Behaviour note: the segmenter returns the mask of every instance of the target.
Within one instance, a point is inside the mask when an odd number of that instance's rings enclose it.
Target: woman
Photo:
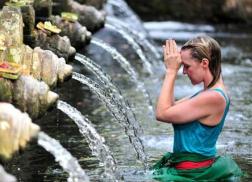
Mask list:
[[[164,46],[164,61],[166,68],[166,72],[165,77],[159,98],[157,103],[156,114],[157,120],[168,123],[172,123],[174,130],[174,142],[173,153],[168,153],[159,161],[153,166],[154,172],[154,178],[163,181],[198,181],[203,180],[218,181],[227,179],[236,176],[241,176],[241,171],[234,161],[227,157],[216,157],[216,142],[221,131],[229,108],[230,101],[221,74],[221,53],[219,44],[212,38],[208,36],[201,36],[193,39],[184,44],[179,52],[174,40],[167,40]],[[193,85],[202,83],[204,88],[200,91],[192,96],[178,101],[174,101],[174,87],[177,74],[182,64],[183,66],[183,73],[187,75]]]

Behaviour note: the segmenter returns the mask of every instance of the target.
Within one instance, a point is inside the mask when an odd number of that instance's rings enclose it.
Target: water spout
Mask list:
[[[127,4],[124,0],[108,0],[106,5],[105,7],[106,11],[109,16],[115,16],[121,19],[130,26],[130,28],[146,34],[147,36],[147,33],[144,27],[143,26],[142,22],[138,16],[134,12]]]
[[[3,182],[17,182],[16,178],[12,175],[7,173],[1,165],[0,166],[0,181]]]
[[[114,31],[120,33],[128,42],[136,52],[142,62],[142,64],[146,72],[150,74],[153,74],[152,67],[150,63],[143,52],[141,48],[135,41],[135,40],[121,29],[119,29],[114,26],[110,24],[105,24],[105,28],[106,27],[113,30]]]
[[[110,53],[113,58],[114,59],[118,61],[118,62],[122,67],[128,74],[131,78],[132,82],[136,84],[137,88],[137,90],[142,92],[148,104],[148,111],[150,116],[154,116],[152,105],[152,102],[146,89],[145,88],[144,83],[139,81],[137,77],[137,75],[134,69],[133,68],[125,58],[114,48],[107,44],[101,40],[94,38],[93,38],[91,42],[92,43],[102,48],[108,52],[109,53]],[[78,56],[75,58],[79,57],[79,53]]]
[[[72,78],[88,86],[91,91],[97,95],[98,99],[102,101],[106,106],[110,112],[121,125],[125,128],[125,132],[129,138],[130,142],[133,146],[137,154],[138,159],[140,159],[146,169],[148,166],[147,161],[147,157],[144,151],[144,147],[142,142],[138,134],[137,128],[135,128],[135,125],[132,125],[128,117],[124,114],[123,110],[123,106],[118,104],[115,100],[115,97],[111,97],[111,95],[105,92],[101,87],[101,86],[87,77],[81,74],[74,72],[73,71],[73,76]]]
[[[61,145],[58,141],[52,138],[45,133],[43,132],[39,132],[38,137],[38,144],[44,148],[54,156],[56,161],[60,162],[59,163],[62,167],[69,175],[68,179],[66,180],[69,182],[89,182],[89,178],[79,164],[77,159],[75,158],[63,147]]]
[[[110,181],[116,181],[115,176],[117,165],[116,167],[116,162],[113,156],[108,147],[104,143],[105,141],[103,137],[99,135],[95,129],[91,124],[91,122],[76,109],[65,102],[60,100],[59,99],[57,106],[57,108],[69,116],[77,125],[81,133],[86,139],[88,143],[93,155],[97,157],[100,161],[100,165],[105,167],[104,168],[105,172],[104,170],[103,178]]]
[[[135,41],[145,50],[146,50],[146,54],[147,52],[149,56],[150,54],[150,61],[153,62],[152,58],[153,59],[160,60],[161,58],[161,53],[159,53],[158,49],[149,41],[147,36],[146,34],[141,32],[137,32],[136,30],[132,29],[131,29],[122,21],[114,17],[107,17],[106,20],[107,20],[107,24],[110,24],[117,28],[122,30],[123,32],[124,30],[124,34],[128,34],[128,36],[133,36]]]
[[[136,119],[135,114],[132,110],[128,103],[129,102],[125,100],[120,91],[114,84],[112,81],[112,80],[108,74],[104,73],[104,72],[99,65],[98,65],[93,61],[87,57],[83,55],[79,54],[76,54],[75,59],[88,68],[99,80],[103,86],[104,87],[105,87],[107,93],[109,93],[110,97],[115,99],[116,100],[115,104],[118,104],[118,108],[122,108],[122,110],[123,114],[127,116],[128,120],[133,127],[135,128],[136,132],[141,133],[143,132],[139,123]]]
[[[136,72],[126,59],[126,58],[119,53],[116,49],[110,46],[101,40],[100,40],[96,38],[92,38],[91,43],[103,48],[105,50],[109,53],[110,53],[113,59],[117,61],[130,77],[133,81],[134,83],[137,80],[138,76]]]

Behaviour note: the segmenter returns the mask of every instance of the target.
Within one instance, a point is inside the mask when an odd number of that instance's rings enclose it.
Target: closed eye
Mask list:
[[[189,65],[184,65],[186,64],[183,65],[185,69],[187,69],[191,66]]]

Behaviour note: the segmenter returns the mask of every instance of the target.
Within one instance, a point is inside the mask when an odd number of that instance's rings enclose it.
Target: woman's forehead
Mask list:
[[[181,56],[182,62],[187,61],[193,60],[192,59],[191,50],[187,49],[188,50],[183,50],[180,52]]]
[[[185,49],[187,50],[183,50],[180,52],[181,56],[182,64],[190,65],[199,63],[196,58],[192,57],[191,50],[189,49]]]
[[[181,55],[182,57],[182,55],[185,56],[191,56],[191,50],[189,49],[184,49],[186,50],[182,50],[180,51]]]

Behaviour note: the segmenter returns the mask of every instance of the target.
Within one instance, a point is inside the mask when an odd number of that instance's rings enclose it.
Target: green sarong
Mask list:
[[[187,153],[171,153],[167,152],[152,168],[153,172],[153,179],[164,182],[168,182],[173,181],[182,182],[209,181],[207,182],[214,181],[239,181],[239,179],[243,174],[241,170],[235,162],[228,156],[220,156],[216,157],[215,162],[211,166],[207,167],[194,169],[184,170],[178,170],[172,166],[176,163],[184,161],[192,161],[196,162],[211,159],[202,155]]]

